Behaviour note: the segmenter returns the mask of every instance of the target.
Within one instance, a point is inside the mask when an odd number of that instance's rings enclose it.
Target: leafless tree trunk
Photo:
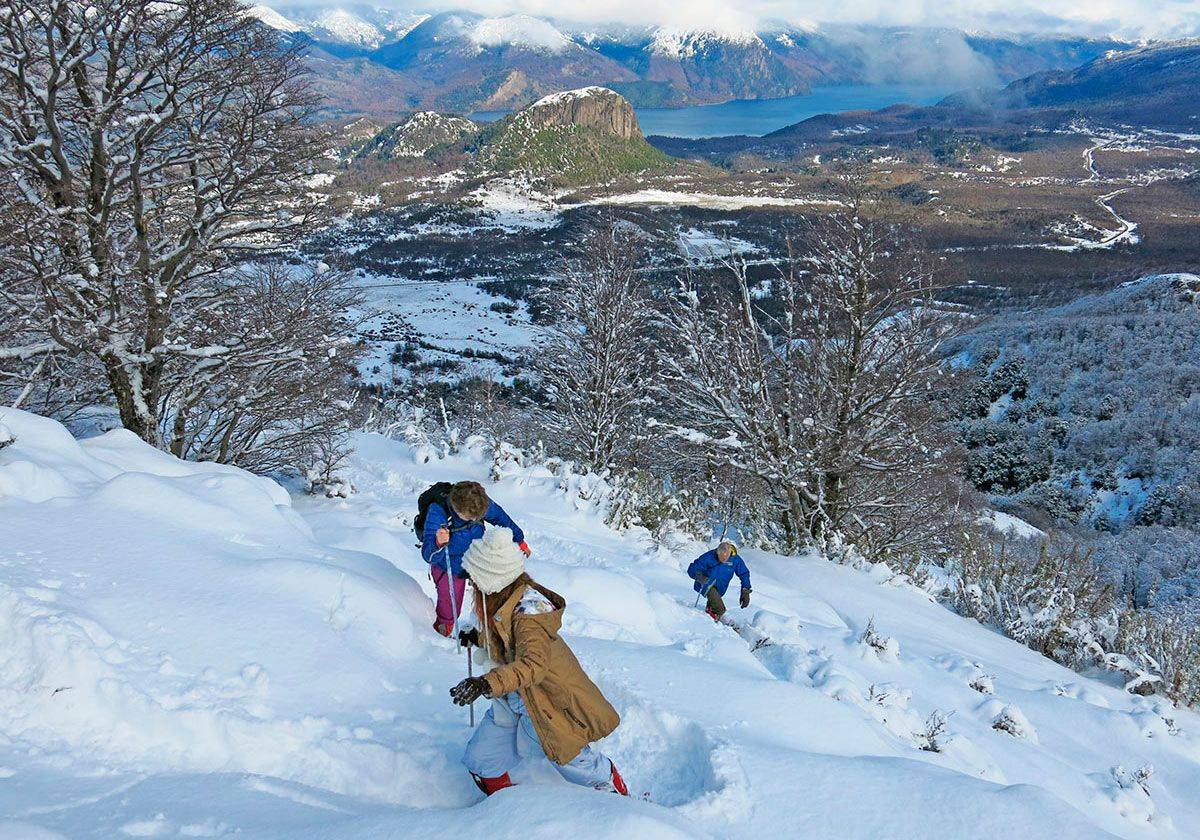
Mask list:
[[[171,373],[219,357],[227,348],[222,334],[204,329],[230,287],[219,279],[237,249],[268,247],[307,222],[310,209],[303,177],[323,148],[304,126],[314,104],[300,80],[299,58],[233,0],[9,0],[0,10],[0,213],[7,219],[0,246],[0,304],[24,315],[21,331],[5,331],[3,355],[27,360],[48,352],[98,367],[123,424],[151,444],[162,445],[163,419],[171,410],[166,394],[179,388]]]

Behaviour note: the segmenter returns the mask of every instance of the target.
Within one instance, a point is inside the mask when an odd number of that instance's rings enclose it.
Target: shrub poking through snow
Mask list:
[[[876,651],[880,657],[894,660],[899,656],[900,648],[898,642],[892,638],[877,632],[873,616],[860,636],[859,642]]]
[[[328,498],[348,498],[355,492],[355,488],[344,472],[351,451],[343,435],[345,431],[334,428],[329,435],[318,436],[314,442],[314,461],[305,472],[308,493],[313,494],[322,494]]]
[[[1193,706],[1200,704],[1200,627],[1184,616],[1172,613],[1160,615],[1143,611],[1128,610],[1121,615],[1117,637],[1112,647],[1121,653],[1109,654],[1103,662],[1108,668],[1122,672],[1126,679],[1126,690],[1139,694],[1160,693],[1182,704]]]
[[[970,688],[982,694],[993,695],[995,692],[994,684],[992,676],[985,673],[978,673],[969,683]]]
[[[1014,737],[1034,741],[1036,734],[1032,725],[1020,710],[1014,706],[1007,704],[993,720],[992,729],[1009,734]]]
[[[935,709],[926,720],[923,729],[915,734],[915,742],[918,748],[924,751],[939,753],[944,752],[952,737],[948,731],[949,715]]]
[[[16,438],[8,427],[2,423],[0,423],[0,449],[3,449],[15,443],[16,442]]]
[[[1134,771],[1130,771],[1121,765],[1117,765],[1109,769],[1112,777],[1119,787],[1126,790],[1139,789],[1148,796],[1150,795],[1149,782],[1154,773],[1154,767],[1149,764],[1145,764]]]
[[[1127,692],[1141,695],[1160,694],[1185,705],[1200,705],[1200,629],[1187,615],[1127,608],[1114,591],[1105,571],[1093,562],[1090,553],[1045,542],[1038,546],[970,538],[953,572],[957,578],[947,599],[959,613],[998,628],[1001,632],[1065,666],[1080,670],[1098,665],[1123,675]]]

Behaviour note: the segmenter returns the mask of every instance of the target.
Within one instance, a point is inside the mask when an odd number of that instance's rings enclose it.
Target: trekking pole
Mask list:
[[[455,594],[455,583],[448,551],[449,543],[442,549],[445,561],[446,578],[451,602],[453,617],[452,632],[456,647],[462,647],[459,637],[458,625],[459,621],[458,614],[458,607]],[[469,645],[467,648],[468,676],[472,676],[472,666]],[[474,727],[473,703],[469,711],[470,724]]]
[[[468,678],[473,678],[473,661],[471,649],[471,644],[466,645],[467,659],[467,668]],[[469,705],[469,721],[472,728],[475,726],[474,706],[472,701]]]
[[[698,609],[701,598],[706,598],[708,592],[715,583],[711,582],[698,593],[693,606],[694,609]]]

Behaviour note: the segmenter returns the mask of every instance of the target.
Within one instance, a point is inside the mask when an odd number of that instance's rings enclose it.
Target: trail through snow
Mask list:
[[[787,558],[746,550],[755,586],[751,608],[730,612],[747,637],[704,616],[682,570],[704,546],[681,540],[660,546],[639,530],[619,534],[605,526],[593,500],[597,483],[506,459],[488,488],[527,530],[533,576],[567,598],[564,636],[623,718],[604,745],[639,798],[626,799],[570,786],[554,774],[483,801],[458,761],[469,734],[465,710],[450,705],[446,690],[465,675],[464,658],[430,630],[432,589],[408,526],[418,492],[437,478],[489,477],[492,451],[480,443],[448,458],[374,435],[359,435],[350,473],[359,492],[347,500],[288,496],[275,484],[229,468],[180,463],[119,431],[79,444],[54,422],[0,409],[17,442],[0,450],[0,837],[236,836],[258,838],[420,837],[483,834],[497,838],[605,837],[1003,838],[1196,837],[1200,831],[1200,717],[1155,698],[1133,697],[1109,682],[1077,675],[942,607],[887,567],[847,568],[813,557]],[[926,724],[938,712],[949,721],[939,753],[920,749]],[[1138,770],[1154,766],[1144,790]]]

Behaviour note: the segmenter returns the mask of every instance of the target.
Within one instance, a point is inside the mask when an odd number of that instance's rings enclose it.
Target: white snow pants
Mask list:
[[[546,758],[536,732],[528,715],[514,711],[506,698],[494,698],[492,704],[467,745],[463,762],[471,773],[484,778],[498,777],[510,772],[521,760]],[[594,787],[611,781],[611,762],[604,754],[586,744],[579,755],[566,765],[558,765],[548,761],[566,781],[583,786]],[[523,704],[517,699],[516,704],[523,712]]]

